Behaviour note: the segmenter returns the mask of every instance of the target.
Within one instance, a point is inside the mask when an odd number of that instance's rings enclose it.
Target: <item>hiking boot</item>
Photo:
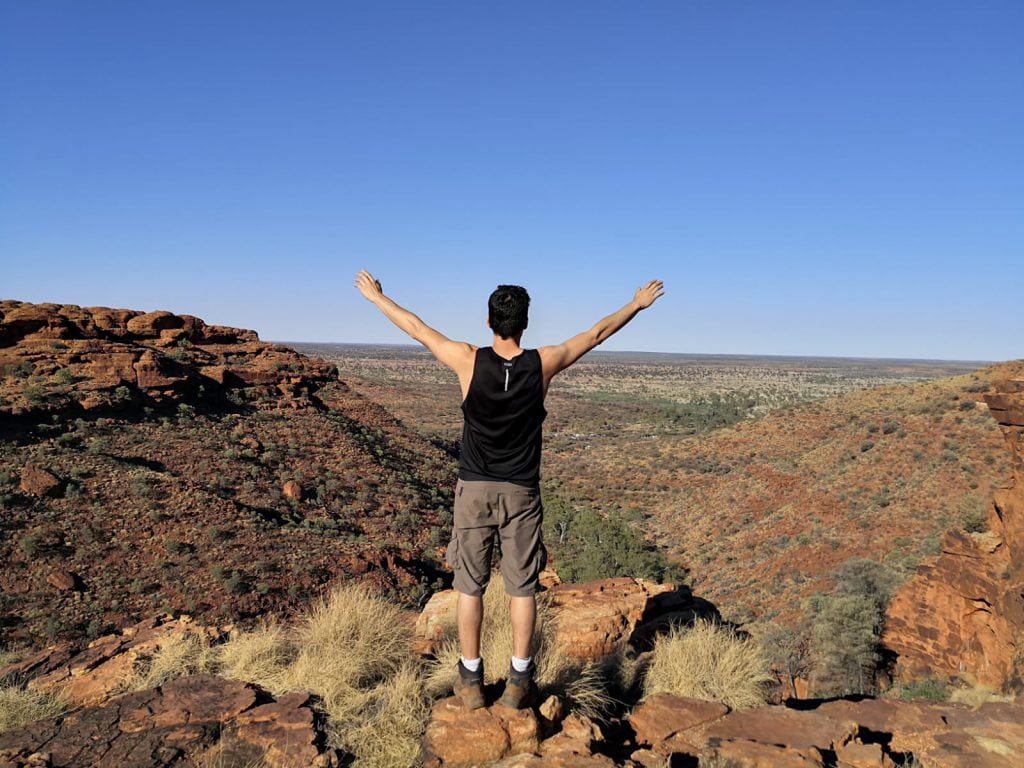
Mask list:
[[[472,672],[465,667],[460,659],[457,664],[458,676],[454,685],[454,692],[461,700],[466,710],[472,710],[483,707],[485,703],[483,691],[483,662],[481,661],[480,667],[477,672]]]
[[[503,693],[499,701],[502,705],[514,709],[519,709],[531,705],[535,698],[537,691],[534,681],[535,665],[531,658],[527,671],[519,672],[510,665],[509,676]]]

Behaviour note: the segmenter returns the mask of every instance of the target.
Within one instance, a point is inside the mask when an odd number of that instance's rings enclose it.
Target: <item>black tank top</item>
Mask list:
[[[544,390],[540,356],[536,349],[527,349],[511,360],[505,360],[490,347],[477,348],[473,373],[467,396],[463,402],[464,424],[460,455],[459,478],[466,480],[497,480],[532,486],[539,483],[542,433],[542,424],[547,414],[544,405]]]

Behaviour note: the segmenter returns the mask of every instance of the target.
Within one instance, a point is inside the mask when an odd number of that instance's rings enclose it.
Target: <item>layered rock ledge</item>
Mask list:
[[[206,324],[201,318],[159,310],[146,312],[136,310],[3,300],[0,304],[0,370],[5,371],[0,388],[0,414],[25,417],[48,413],[67,415],[123,410],[133,404],[161,407],[226,398],[231,392],[284,407],[299,408],[311,405],[317,389],[337,377],[337,367],[320,360],[306,357],[285,346],[261,342],[253,330]]]

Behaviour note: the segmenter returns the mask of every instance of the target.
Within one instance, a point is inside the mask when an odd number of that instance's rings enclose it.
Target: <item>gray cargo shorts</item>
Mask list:
[[[446,552],[447,560],[454,573],[453,587],[459,592],[471,596],[481,596],[490,580],[492,550],[495,530],[500,537],[501,559],[500,566],[506,593],[511,596],[533,596],[539,589],[539,574],[547,564],[547,552],[543,544],[541,526],[543,511],[539,487],[528,487],[509,482],[495,481],[473,481],[458,479],[455,491],[453,533]]]

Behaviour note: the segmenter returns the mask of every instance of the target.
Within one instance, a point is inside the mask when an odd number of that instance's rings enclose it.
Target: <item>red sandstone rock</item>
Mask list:
[[[75,590],[78,584],[78,580],[75,574],[61,570],[52,572],[48,575],[47,580],[50,585],[61,591],[71,591]]]
[[[550,588],[547,593],[558,618],[556,626],[557,641],[570,655],[584,661],[604,659],[613,654],[629,640],[637,625],[666,611],[678,609],[687,603],[690,595],[675,590],[674,586],[625,577],[578,584],[562,584]]]
[[[240,714],[234,721],[234,738],[257,745],[262,750],[266,761],[282,768],[304,768],[311,765],[317,758],[319,751],[316,747],[317,733],[315,729],[313,711],[309,708],[310,696],[302,692],[287,694],[274,702],[256,707]]]
[[[558,753],[550,754],[546,753],[541,756],[526,754],[510,757],[493,764],[492,768],[614,768],[617,764],[614,760],[604,755],[579,755],[568,753]]]
[[[47,470],[33,465],[27,465],[22,469],[19,487],[22,492],[35,497],[54,496],[59,494],[61,482],[56,476]]]
[[[108,635],[92,641],[86,649],[78,653],[49,649],[20,663],[0,671],[0,679],[14,675],[32,676],[27,687],[44,691],[60,689],[72,703],[79,706],[103,702],[116,692],[132,674],[139,657],[152,653],[169,640],[187,633],[198,635],[208,640],[219,634],[220,630],[195,624],[187,617],[176,619],[163,618],[142,622],[115,635]]]
[[[668,694],[657,694],[646,699],[632,710],[629,716],[629,721],[635,732],[637,743],[651,745],[664,741],[673,735],[725,716],[730,710],[723,704],[675,696]]]
[[[415,626],[415,635],[417,639],[417,651],[425,655],[434,653],[434,644],[455,631],[455,615],[458,593],[452,589],[433,593],[418,617]]]
[[[126,323],[127,330],[135,336],[145,338],[158,337],[163,329],[181,328],[184,324],[182,318],[169,312],[159,310],[134,316]]]
[[[859,702],[839,701],[825,703],[817,709],[821,714],[840,719],[854,719],[864,728],[880,734],[892,734],[887,748],[894,753],[912,753],[922,764],[956,768],[983,766],[987,768],[1007,768],[1024,765],[1024,702],[989,703],[973,708],[958,704],[936,704],[894,701],[887,699],[869,700]]]
[[[244,437],[238,442],[244,447],[256,452],[262,450],[262,445],[259,440],[253,437]]]
[[[159,688],[119,696],[100,705],[76,710],[61,721],[44,721],[0,734],[0,755],[27,755],[45,745],[53,765],[68,768],[103,766],[123,768],[147,768],[198,763],[201,755],[219,743],[224,732],[233,743],[251,743],[268,765],[283,768],[326,764],[315,745],[319,738],[305,693],[285,696],[277,701],[256,707],[258,691],[247,683],[205,675],[195,675],[170,682]],[[15,765],[35,765],[23,761]]]
[[[746,740],[769,744],[781,745],[799,750],[814,748],[829,750],[852,739],[857,732],[857,723],[852,717],[844,718],[838,713],[834,716],[821,710],[801,711],[774,706],[731,712],[726,716],[711,723],[706,732],[708,740]]]
[[[313,404],[309,396],[326,383],[336,379],[336,370],[330,363],[301,355],[285,346],[262,343],[252,330],[205,325],[200,318],[161,311],[143,313],[133,310],[53,304],[32,304],[4,299],[0,303],[0,366],[31,367],[38,375],[51,376],[62,368],[71,373],[58,387],[52,380],[46,387],[46,398],[29,401],[22,378],[8,376],[0,381],[0,415],[23,415],[48,412],[115,410],[124,408],[124,398],[114,392],[119,387],[138,388],[155,402],[191,402],[202,383],[207,390],[256,386],[267,400],[266,408],[283,404],[291,408],[305,408]],[[281,396],[278,384],[287,384],[287,395]]]
[[[456,697],[449,697],[435,703],[425,732],[423,744],[426,755],[425,765],[472,766],[497,760],[509,755],[537,752],[539,744],[539,723],[532,709],[513,710],[499,705],[467,711]]]
[[[282,487],[282,492],[285,497],[295,499],[301,499],[302,495],[302,488],[300,484],[294,480],[287,480]]]
[[[561,699],[554,695],[550,695],[538,708],[538,712],[542,719],[551,724],[559,724],[564,718],[565,714],[564,705]]]
[[[824,758],[816,748],[796,749],[788,747],[743,740],[723,742],[715,751],[716,756],[729,761],[729,765],[738,768],[825,768]]]
[[[171,387],[186,380],[187,376],[180,373],[173,372],[170,368],[170,363],[169,359],[150,350],[145,350],[133,365],[136,375],[137,384],[140,389],[162,389]]]

